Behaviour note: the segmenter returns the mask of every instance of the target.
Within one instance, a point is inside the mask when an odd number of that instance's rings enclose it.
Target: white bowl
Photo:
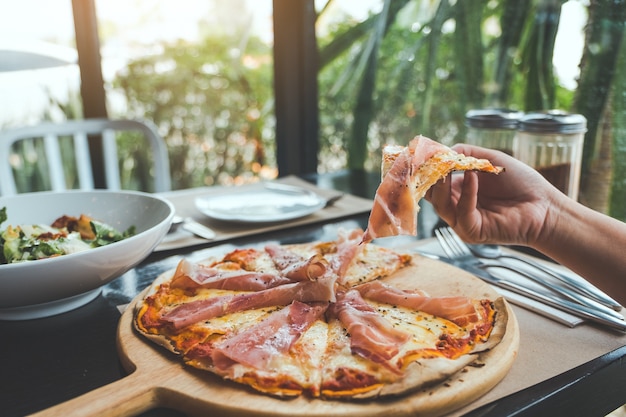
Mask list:
[[[150,194],[131,191],[110,191],[106,190],[26,193],[13,196],[0,197],[0,208],[7,207],[7,220],[0,225],[3,231],[8,225],[31,224],[49,224],[62,215],[77,216],[84,214],[112,226],[121,232],[135,225],[135,235],[121,241],[85,251],[47,259],[0,265],[0,320],[20,320],[44,317],[62,313],[79,307],[93,300],[100,294],[102,286],[123,274],[146,258],[167,233],[174,215],[173,205],[164,199]]]

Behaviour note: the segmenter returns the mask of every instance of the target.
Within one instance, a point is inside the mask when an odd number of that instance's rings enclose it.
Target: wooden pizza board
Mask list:
[[[280,399],[259,393],[245,386],[224,380],[210,373],[185,366],[177,356],[150,341],[135,331],[133,326],[134,304],[143,298],[143,292],[133,302],[122,316],[118,328],[118,350],[123,366],[130,373],[125,378],[43,411],[35,415],[64,417],[68,415],[95,416],[130,416],[158,407],[166,407],[194,415],[235,416],[303,416],[307,417],[350,416],[360,417],[373,416],[440,416],[468,404],[488,392],[507,374],[515,359],[519,346],[519,330],[517,321],[508,303],[508,322],[504,338],[494,349],[479,355],[478,362],[484,366],[469,366],[448,380],[438,385],[396,398],[361,401],[341,401],[304,398]],[[414,266],[395,275],[388,281],[400,288],[420,288],[432,295],[463,295],[474,298],[498,298],[498,293],[488,285],[466,272],[441,262],[417,256]]]

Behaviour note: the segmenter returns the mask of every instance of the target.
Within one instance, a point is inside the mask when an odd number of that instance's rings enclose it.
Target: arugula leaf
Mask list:
[[[92,229],[96,237],[91,243],[93,247],[103,246],[115,242],[122,240],[135,234],[135,228],[133,225],[124,232],[120,232],[111,226],[101,222],[92,219],[91,223]]]

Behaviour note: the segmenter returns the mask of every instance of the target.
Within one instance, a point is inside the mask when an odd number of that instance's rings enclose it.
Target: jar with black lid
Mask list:
[[[509,109],[504,109],[494,108],[492,109],[477,109],[469,110],[465,116],[465,123],[468,128],[466,143],[472,144],[488,148],[500,150],[512,156],[513,148],[513,143],[520,118],[523,116],[523,112]]]
[[[581,169],[584,135],[587,130],[587,120],[583,115],[554,110],[545,112],[528,113],[520,119],[518,130],[514,143],[513,155],[518,159],[535,168],[556,187],[571,198],[578,199]]]

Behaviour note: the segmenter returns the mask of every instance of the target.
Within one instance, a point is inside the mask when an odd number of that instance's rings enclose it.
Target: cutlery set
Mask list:
[[[626,331],[626,322],[619,312],[621,305],[610,297],[588,282],[550,269],[528,259],[499,252],[499,248],[491,246],[486,248],[482,245],[468,245],[451,229],[447,227],[435,229],[435,234],[443,251],[447,257],[439,257],[440,260],[461,268],[496,286],[500,287],[569,313],[573,315],[599,323],[621,331]],[[506,278],[491,272],[491,268],[508,270],[514,274],[508,274]],[[499,262],[500,259],[508,259],[523,264],[526,268],[515,267],[510,263]],[[515,278],[515,274],[522,277],[521,281]],[[534,273],[529,268],[533,268]]]

